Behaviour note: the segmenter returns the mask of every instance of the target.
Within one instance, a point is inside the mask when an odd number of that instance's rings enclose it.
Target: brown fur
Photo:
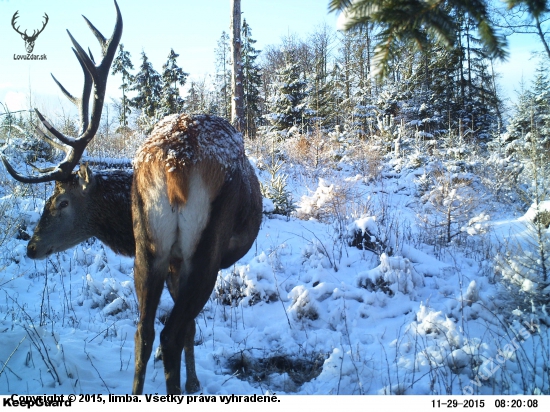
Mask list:
[[[181,355],[184,350],[187,380],[185,387],[188,393],[199,391],[200,385],[195,371],[194,350],[195,318],[208,300],[214,286],[219,269],[232,265],[248,251],[257,236],[261,220],[262,201],[258,182],[253,169],[244,154],[242,138],[224,119],[208,116],[171,115],[161,121],[137,153],[134,163],[134,179],[132,189],[132,211],[136,249],[134,276],[139,305],[140,317],[135,338],[135,372],[133,392],[138,394],[143,392],[146,364],[151,354],[154,337],[154,319],[161,292],[165,282],[174,301],[174,307],[161,334],[161,344],[168,393],[181,393],[180,380]],[[192,234],[193,238],[181,238]]]
[[[129,256],[135,255],[135,245],[131,215],[131,201],[130,194],[133,174],[121,171],[111,171],[92,173],[87,166],[82,165],[80,171],[71,175],[71,179],[65,182],[56,182],[54,193],[46,202],[42,215],[27,246],[27,255],[34,259],[45,259],[49,254],[67,249],[91,237],[95,237],[113,249],[117,253]],[[66,207],[60,208],[61,202],[68,202]],[[86,176],[85,180],[80,176]]]
[[[96,236],[118,253],[135,255],[134,280],[139,306],[140,317],[135,337],[135,370],[133,393],[143,393],[146,366],[151,354],[155,333],[155,316],[161,293],[166,283],[174,302],[174,307],[161,334],[167,393],[181,393],[180,369],[182,350],[185,354],[186,376],[185,390],[189,393],[199,391],[200,385],[195,369],[194,350],[195,318],[205,305],[214,287],[219,269],[229,267],[246,254],[256,238],[261,221],[262,201],[259,184],[253,168],[244,154],[242,138],[225,120],[216,117],[179,115],[164,118],[146,141],[136,156],[133,175],[122,172],[93,173],[84,165],[66,182],[57,182],[55,194],[47,201],[42,217],[28,246],[28,255],[33,258],[43,258],[53,252],[64,250],[89,237]]]
[[[253,168],[244,154],[242,136],[224,119],[208,116],[171,115],[161,121],[136,155],[133,175],[123,172],[104,172],[94,175],[87,165],[81,165],[80,170],[65,181],[56,183],[56,190],[47,202],[43,213],[27,249],[29,257],[39,259],[68,248],[92,236],[96,236],[118,253],[135,255],[134,279],[140,315],[135,337],[135,369],[133,393],[143,393],[146,367],[151,354],[155,333],[155,315],[165,283],[174,301],[174,306],[160,337],[168,393],[181,393],[180,370],[182,351],[185,355],[186,375],[185,389],[189,393],[199,391],[200,385],[195,369],[194,348],[195,320],[211,294],[220,268],[227,268],[245,255],[252,245],[258,233],[262,217],[262,200],[259,183]]]
[[[189,189],[189,177],[186,169],[183,170],[176,170],[173,172],[165,172],[165,176],[167,187],[168,197],[171,205],[186,205]]]

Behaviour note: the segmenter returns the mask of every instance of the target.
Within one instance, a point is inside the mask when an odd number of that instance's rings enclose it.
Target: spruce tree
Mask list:
[[[160,74],[155,70],[149,61],[144,51],[142,51],[142,62],[139,71],[135,76],[132,86],[130,90],[137,91],[137,95],[129,101],[131,106],[141,111],[141,122],[149,126],[155,120],[160,104],[162,86]]]
[[[527,144],[529,138],[533,136],[535,132],[538,137],[537,145],[548,146],[550,139],[550,82],[546,73],[546,69],[542,64],[537,67],[535,78],[530,88],[521,92],[518,97],[518,101],[515,115],[510,119],[504,139],[509,143],[518,140],[518,142],[508,146],[509,151],[516,151],[518,147]]]
[[[277,76],[278,79],[275,85],[275,92],[271,99],[271,113],[266,116],[277,131],[287,130],[294,126],[302,128],[307,125],[308,118],[312,115],[312,111],[306,106],[306,86],[307,84],[300,72],[300,66],[294,62],[289,53],[287,53],[286,65],[278,71]]]
[[[255,136],[258,120],[260,117],[260,96],[261,78],[260,69],[256,62],[256,60],[260,52],[254,48],[255,40],[250,36],[252,35],[250,27],[244,18],[242,26],[242,35],[241,37],[242,43],[243,77],[245,130],[243,131],[246,136],[251,137]]]
[[[329,52],[333,38],[333,34],[329,31],[329,27],[325,25],[319,27],[309,38],[312,55],[312,63],[309,75],[307,75],[309,80],[308,101],[308,106],[312,111],[311,123],[317,127],[326,128],[330,127],[334,125],[331,119],[333,111],[331,104],[333,100],[331,95],[334,85],[329,84]]]
[[[127,91],[130,85],[134,81],[133,77],[129,71],[135,69],[130,59],[130,53],[124,50],[124,44],[119,44],[119,52],[113,61],[112,68],[112,74],[114,75],[118,73],[122,73],[122,83],[120,87],[122,90],[122,95],[121,108],[119,118],[120,127],[124,128],[128,127],[128,118],[131,113],[130,103],[127,97]]]
[[[550,81],[547,74],[547,68],[541,63],[537,68],[535,78],[533,81],[532,93],[533,105],[533,124],[536,127],[541,138],[541,143],[543,143],[546,147],[550,141]]]
[[[178,66],[176,60],[180,56],[171,49],[167,62],[163,65],[161,98],[158,117],[163,117],[170,114],[179,113],[183,111],[184,104],[184,100],[180,95],[178,86],[182,87],[185,85],[188,74],[183,71],[183,69]]]

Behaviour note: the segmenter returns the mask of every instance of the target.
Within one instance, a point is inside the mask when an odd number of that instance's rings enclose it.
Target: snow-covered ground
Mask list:
[[[548,391],[548,383],[542,373],[536,382],[533,377],[546,361],[536,326],[521,324],[523,317],[510,315],[505,323],[499,312],[499,286],[492,271],[493,246],[522,221],[488,206],[486,214],[470,225],[466,243],[439,249],[422,241],[422,227],[418,223],[419,199],[417,188],[420,170],[386,173],[374,182],[344,171],[309,180],[310,191],[298,176],[289,175],[289,187],[298,208],[293,216],[266,215],[256,242],[246,256],[230,269],[221,271],[213,295],[198,318],[195,351],[198,376],[205,394],[244,394],[272,392],[279,394],[498,394]],[[138,314],[133,282],[133,259],[118,256],[95,239],[39,262],[26,257],[26,241],[12,236],[4,239],[0,253],[0,394],[105,393],[122,394],[130,392],[133,378],[134,336]],[[5,214],[21,217],[31,234],[44,204],[42,189],[37,197],[14,197],[6,192],[1,200]],[[165,386],[162,362],[150,358],[145,383],[145,393],[164,393]],[[165,291],[158,310],[156,347],[163,320],[173,304]],[[339,217],[339,206],[351,200],[365,208]],[[376,252],[349,245],[352,235]],[[265,170],[260,177],[269,180]]]

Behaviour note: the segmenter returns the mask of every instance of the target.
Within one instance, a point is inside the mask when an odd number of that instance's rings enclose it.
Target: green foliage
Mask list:
[[[507,132],[503,135],[503,139],[506,143],[506,149],[508,153],[528,153],[532,150],[531,145],[531,141],[536,144],[538,153],[545,153],[550,146],[550,82],[546,73],[546,68],[542,65],[538,66],[535,78],[530,88],[522,91],[519,95],[514,116],[511,118],[507,127]]]
[[[134,81],[130,90],[137,91],[137,95],[129,101],[131,106],[142,111],[142,116],[150,119],[154,119],[160,106],[161,93],[162,89],[162,79],[160,75],[153,67],[144,51],[141,52],[142,62],[139,71],[135,76]]]
[[[142,63],[138,73],[134,76],[132,86],[130,90],[136,91],[137,95],[130,100],[130,105],[135,108],[142,111],[139,122],[144,128],[149,128],[159,119],[167,115],[182,112],[184,107],[184,101],[180,95],[179,88],[184,86],[188,75],[177,64],[176,59],[180,56],[171,49],[167,62],[163,66],[163,70],[162,75],[155,70],[144,52],[142,52]]]
[[[260,115],[260,88],[262,80],[259,66],[256,60],[261,52],[253,48],[257,40],[252,39],[250,26],[244,18],[242,26],[242,57],[244,100],[244,105],[245,127],[244,134],[249,137],[255,136],[258,122]]]
[[[345,13],[347,18],[344,28],[349,29],[373,22],[379,26],[380,30],[374,58],[380,78],[389,75],[389,65],[392,60],[398,58],[400,47],[403,43],[410,45],[418,50],[428,50],[435,42],[450,48],[458,42],[456,17],[462,15],[469,15],[475,22],[480,38],[489,56],[504,59],[507,55],[505,49],[507,44],[505,38],[497,33],[489,17],[488,2],[484,0],[453,0],[449,1],[439,0],[330,0],[329,5],[330,11],[341,11]]]
[[[292,200],[292,196],[287,187],[287,175],[280,172],[285,162],[278,161],[267,167],[267,169],[270,175],[270,181],[266,184],[261,184],[261,192],[264,197],[273,201],[274,209],[272,213],[287,216],[289,216],[291,212],[295,210],[295,206]]]
[[[213,93],[208,87],[205,78],[201,80],[192,80],[186,97],[184,111],[188,113],[199,113],[216,114],[216,108],[214,104]]]
[[[128,88],[135,79],[129,71],[135,69],[130,59],[130,53],[124,50],[124,44],[119,44],[119,51],[118,55],[114,58],[112,66],[112,74],[114,75],[118,73],[122,73],[122,83],[120,87],[123,93],[121,104],[120,116],[119,117],[119,122],[122,127],[128,127],[128,118],[131,113],[130,103],[126,95]]]
[[[287,130],[294,126],[302,126],[306,124],[311,111],[306,105],[306,82],[301,75],[299,65],[293,62],[289,55],[287,63],[278,73],[275,93],[270,102],[271,113],[268,116],[269,121],[278,130]]]
[[[550,300],[550,232],[544,223],[544,218],[548,224],[548,210],[540,210],[540,205],[535,204],[533,208],[538,209],[537,214],[532,222],[526,221],[522,241],[508,242],[505,247],[495,258],[495,269],[501,276],[501,280],[505,287],[511,291],[510,297],[513,301],[514,306],[527,313],[529,317],[534,317],[545,323],[550,320],[545,308]]]
[[[161,117],[171,114],[179,113],[183,111],[184,104],[184,100],[180,95],[178,86],[182,87],[185,85],[188,74],[183,71],[183,69],[178,66],[176,60],[180,56],[171,49],[167,62],[163,65],[161,99],[159,109]]]

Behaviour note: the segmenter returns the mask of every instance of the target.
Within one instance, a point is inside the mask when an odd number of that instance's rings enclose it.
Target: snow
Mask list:
[[[509,314],[515,318],[509,329],[503,328],[499,317],[499,289],[487,272],[487,257],[475,257],[476,251],[449,247],[445,252],[419,240],[422,234],[416,225],[408,235],[404,223],[415,222],[417,211],[412,209],[418,171],[386,170],[383,178],[374,181],[358,177],[343,165],[339,176],[310,180],[311,191],[291,179],[291,191],[299,201],[295,216],[287,217],[273,215],[273,202],[264,198],[265,216],[257,240],[248,253],[234,266],[221,271],[210,300],[198,317],[195,352],[197,372],[204,394],[262,394],[267,391],[283,394],[400,394],[524,393],[520,358],[541,345],[537,334],[524,323],[526,312],[517,308]],[[26,241],[13,235],[6,238],[0,249],[0,362],[0,394],[106,393],[124,394],[132,390],[134,337],[138,315],[133,279],[133,259],[117,255],[94,239],[40,262],[26,258]],[[471,242],[496,242],[510,236],[511,229],[535,218],[532,209],[519,218],[503,214],[490,217],[488,206],[468,221],[467,235]],[[376,204],[366,213],[357,213],[340,226],[329,215],[335,199],[353,190]],[[27,232],[31,233],[45,201],[7,195],[0,199],[8,215],[21,217]],[[145,382],[145,393],[164,393],[165,387],[162,362],[150,357]],[[166,290],[158,308],[154,349],[158,348],[162,323],[173,304]],[[350,246],[348,236],[356,230],[385,250],[375,251]],[[521,282],[522,291],[531,292],[538,285],[528,278]],[[257,170],[264,183],[269,177],[265,171]],[[534,383],[535,391],[544,386],[542,378]]]
[[[216,116],[200,115],[189,115],[184,114],[167,116],[157,123],[151,134],[138,151],[134,160],[134,167],[138,168],[142,164],[153,160],[166,161],[165,168],[169,171],[175,171],[179,165],[194,164],[204,159],[215,159],[219,165],[227,169],[236,167],[243,154],[243,146],[242,135],[235,130],[228,122]],[[158,148],[163,148],[159,152]]]

